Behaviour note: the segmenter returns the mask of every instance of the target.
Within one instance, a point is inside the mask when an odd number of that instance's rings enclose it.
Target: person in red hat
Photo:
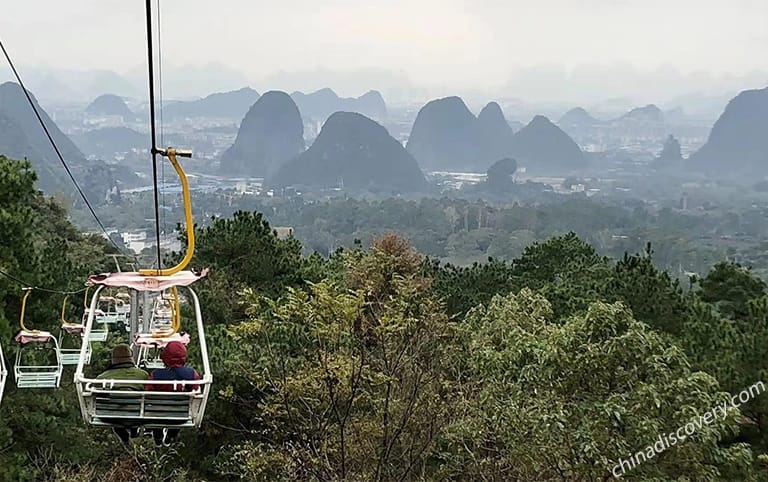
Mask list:
[[[166,367],[154,370],[149,377],[149,380],[166,381],[185,381],[199,380],[200,376],[194,368],[186,366],[187,356],[186,346],[182,343],[178,341],[172,341],[166,345],[161,354],[160,357]],[[177,439],[180,429],[153,429],[153,438],[156,445],[163,445],[167,446]],[[168,384],[154,384],[148,383],[145,388],[149,391],[194,391],[199,390],[199,385],[193,384],[178,385]]]

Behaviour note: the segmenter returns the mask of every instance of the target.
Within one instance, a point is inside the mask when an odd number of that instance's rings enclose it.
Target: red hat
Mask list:
[[[182,343],[178,341],[172,341],[166,345],[160,356],[166,367],[171,368],[177,368],[185,365],[187,357],[187,353],[186,346]]]

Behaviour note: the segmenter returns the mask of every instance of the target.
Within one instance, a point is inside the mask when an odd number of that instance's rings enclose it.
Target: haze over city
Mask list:
[[[756,0],[606,1],[571,1],[419,0],[326,1],[290,0],[281,2],[165,0],[160,1],[162,58],[166,75],[165,98],[186,98],[250,85],[256,89],[313,90],[329,86],[342,95],[358,95],[371,88],[380,89],[393,101],[451,94],[515,97],[531,101],[596,101],[613,97],[629,97],[638,102],[664,102],[682,94],[733,92],[768,80],[768,2]],[[8,47],[35,84],[50,71],[114,71],[129,81],[136,96],[145,86],[145,44],[143,8],[134,2],[115,0],[84,0],[70,3],[33,0],[14,4],[13,14],[0,17],[0,30]],[[0,78],[11,78],[6,66],[0,67]]]

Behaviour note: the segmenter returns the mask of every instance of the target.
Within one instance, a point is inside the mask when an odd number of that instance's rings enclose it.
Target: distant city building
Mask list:
[[[278,239],[287,239],[293,236],[294,232],[294,228],[292,227],[273,227],[273,229]]]

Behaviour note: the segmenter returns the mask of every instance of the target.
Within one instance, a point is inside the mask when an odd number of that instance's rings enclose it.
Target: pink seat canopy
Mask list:
[[[33,342],[47,342],[55,339],[50,332],[44,331],[30,331],[20,330],[14,338],[16,342],[21,344],[25,344]]]
[[[85,326],[81,324],[62,324],[61,328],[65,331],[70,334],[80,334],[84,333],[85,329]]]
[[[190,343],[190,334],[183,332],[179,332],[167,337],[160,338],[154,337],[150,334],[146,333],[137,333],[134,337],[134,344],[138,346],[164,348],[169,342],[176,341],[180,342],[186,346]]]
[[[136,272],[105,273],[97,275],[93,275],[88,278],[88,283],[93,284],[99,284],[111,287],[125,287],[141,291],[161,291],[176,286],[188,286],[207,275],[208,269],[206,268],[198,272],[194,271],[181,271],[173,275],[167,276],[144,276]]]

